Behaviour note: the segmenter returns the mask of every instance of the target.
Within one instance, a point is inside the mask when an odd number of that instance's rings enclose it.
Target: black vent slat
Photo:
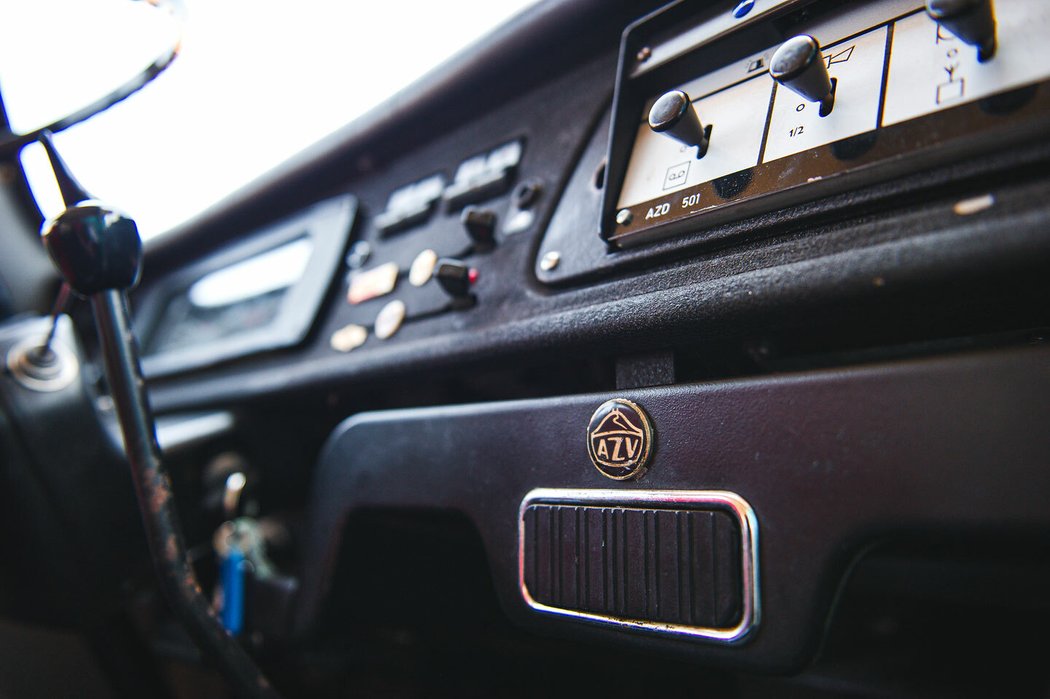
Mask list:
[[[659,565],[657,584],[658,588],[657,595],[660,603],[658,613],[663,618],[676,618],[679,613],[679,595],[677,517],[676,512],[660,511],[656,514],[657,526],[657,558]]]
[[[604,562],[605,555],[603,529],[601,513],[595,508],[580,508],[585,524],[587,552],[586,583],[587,594],[581,604],[581,608],[594,609],[604,609],[606,605]]]
[[[536,546],[525,546],[522,552],[522,563],[525,579],[532,581],[534,585],[537,575]],[[537,514],[535,509],[531,508],[523,513],[522,527],[525,534],[525,539],[535,541],[536,533],[536,526]]]
[[[712,620],[712,606],[710,600],[715,581],[711,564],[712,554],[711,546],[712,538],[710,516],[689,517],[690,525],[691,547],[690,571],[692,580],[690,592],[692,597],[692,623],[699,626],[702,620]]]
[[[716,565],[714,586],[716,603],[715,616],[718,627],[734,624],[739,614],[738,607],[730,602],[733,596],[733,591],[741,588],[742,582],[740,565],[728,565],[726,560],[715,557],[714,561]],[[742,545],[739,530],[735,522],[720,518],[715,518],[713,522],[715,534],[713,545],[716,550],[740,550]]]
[[[626,614],[633,618],[647,618],[648,585],[645,564],[649,553],[645,548],[644,525],[644,512],[640,510],[624,510],[623,515],[625,550],[625,570]]]
[[[548,606],[613,617],[709,628],[731,628],[741,617],[741,547],[739,525],[733,517],[721,510],[617,507],[562,504],[533,504],[526,508],[523,519],[524,545],[523,569],[526,588],[535,601]]]

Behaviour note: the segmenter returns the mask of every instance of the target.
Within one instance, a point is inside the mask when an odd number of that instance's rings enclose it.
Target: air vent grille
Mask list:
[[[536,503],[526,506],[522,514],[522,575],[527,594],[540,605],[606,617],[691,627],[725,629],[741,623],[743,597],[741,532],[737,518],[721,509],[681,509]]]

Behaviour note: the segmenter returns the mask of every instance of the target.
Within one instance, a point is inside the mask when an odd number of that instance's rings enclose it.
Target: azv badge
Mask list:
[[[641,476],[646,470],[652,451],[654,437],[650,420],[642,408],[633,402],[618,397],[603,403],[592,416],[588,426],[587,435],[588,454],[595,467],[604,475],[615,480],[625,480]]]

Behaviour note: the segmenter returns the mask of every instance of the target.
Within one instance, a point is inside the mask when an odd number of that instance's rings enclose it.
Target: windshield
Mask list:
[[[143,239],[157,236],[184,222],[283,161],[369,110],[523,9],[535,0],[505,0],[445,2],[339,2],[307,0],[262,3],[255,0],[185,0],[187,19],[180,56],[169,69],[140,92],[100,114],[55,136],[56,145],[80,180],[96,196],[127,211],[137,220]],[[21,159],[45,218],[59,213],[62,205],[41,148],[27,147]],[[37,5],[27,0],[5,9],[6,21],[26,27],[19,15]],[[83,0],[48,0],[53,12],[83,4]],[[16,105],[7,106],[16,130]],[[51,36],[61,46],[61,37]]]

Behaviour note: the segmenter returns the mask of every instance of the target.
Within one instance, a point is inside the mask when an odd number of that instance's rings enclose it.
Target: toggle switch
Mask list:
[[[803,34],[789,39],[778,48],[771,58],[769,72],[776,82],[798,94],[808,101],[820,103],[820,116],[824,117],[830,114],[834,105],[835,85],[830,77],[818,41],[811,36]]]
[[[466,206],[461,215],[461,222],[471,240],[479,251],[490,250],[495,244],[495,237],[497,218],[496,213],[491,209],[472,206]]]
[[[471,288],[479,276],[476,269],[471,267],[459,260],[451,258],[440,258],[437,263],[433,275],[438,284],[452,299],[453,307],[461,308],[473,305],[474,299]]]
[[[997,46],[996,25],[992,0],[926,0],[925,9],[928,16],[964,42],[978,48],[978,61],[984,63],[994,56]]]
[[[666,93],[656,100],[649,112],[648,123],[651,129],[655,132],[663,134],[689,147],[697,147],[697,159],[702,158],[707,152],[711,128],[703,125],[687,94],[680,90],[673,90]]]

